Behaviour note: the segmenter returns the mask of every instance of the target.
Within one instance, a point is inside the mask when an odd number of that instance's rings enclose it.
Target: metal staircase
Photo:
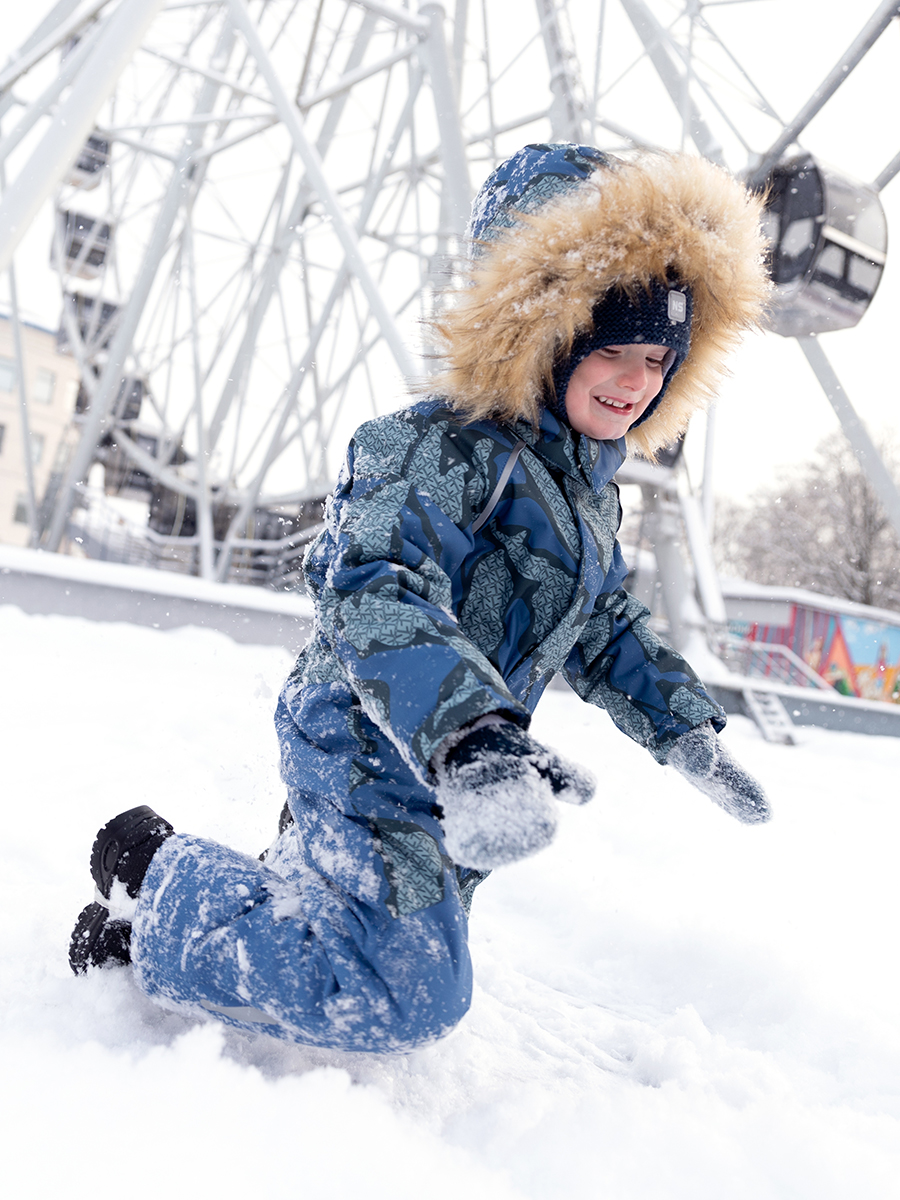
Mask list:
[[[745,688],[742,692],[742,698],[747,710],[747,715],[752,718],[760,730],[766,741],[789,745],[795,745],[794,727],[790,717],[780,697],[772,692]]]

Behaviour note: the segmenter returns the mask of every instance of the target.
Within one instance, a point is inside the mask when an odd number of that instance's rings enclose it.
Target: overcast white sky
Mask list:
[[[775,478],[779,467],[807,459],[821,438],[840,435],[837,420],[796,343],[770,333],[750,339],[732,361],[733,375],[722,391],[717,427],[716,492],[740,498]],[[845,0],[746,0],[742,3],[707,6],[707,13],[782,117],[789,118],[799,109],[878,5],[876,0],[849,6]],[[835,166],[861,178],[873,178],[900,148],[900,29],[896,20],[860,67],[803,136],[803,145]],[[900,430],[898,366],[892,352],[900,340],[900,263],[889,255],[879,294],[857,329],[828,335],[821,340],[856,408],[874,434]],[[36,0],[28,5],[5,4],[0,57],[6,59],[51,5],[51,0]],[[900,228],[900,178],[881,193],[890,229]],[[579,14],[597,12],[600,0],[571,0],[576,37],[581,33]],[[658,111],[659,141],[671,143],[671,111]],[[511,18],[529,0],[488,0],[489,8],[509,11]],[[635,112],[631,126],[652,131],[656,112]],[[698,469],[703,432],[699,425],[693,433],[692,465]],[[606,64],[621,51],[612,38],[606,50]],[[46,268],[45,237],[34,270]],[[523,96],[523,108],[533,109],[533,97]],[[454,0],[445,0],[445,7],[452,12]]]

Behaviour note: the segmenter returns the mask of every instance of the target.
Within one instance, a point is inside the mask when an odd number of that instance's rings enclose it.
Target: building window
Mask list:
[[[31,432],[30,437],[31,457],[32,465],[37,466],[40,462],[43,455],[45,440],[45,434]]]
[[[25,493],[21,493],[17,496],[13,519],[15,523],[24,524],[29,524],[28,497]]]
[[[7,392],[11,392],[15,389],[17,376],[15,360],[0,358],[0,391]]]
[[[63,404],[64,411],[68,413],[75,407],[79,389],[79,379],[68,379],[65,384]]]
[[[47,405],[52,403],[54,395],[56,380],[55,372],[45,368],[38,368],[36,372],[32,392],[32,397],[35,402]]]

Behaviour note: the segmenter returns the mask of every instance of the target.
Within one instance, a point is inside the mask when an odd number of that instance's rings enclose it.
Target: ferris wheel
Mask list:
[[[850,179],[800,148],[803,132],[897,16],[900,0],[884,0],[793,120],[780,118],[716,23],[716,13],[736,0],[453,0],[452,6],[371,0],[59,0],[0,74],[0,268],[13,321],[17,321],[16,274],[29,269],[15,250],[49,204],[55,217],[49,253],[59,298],[59,342],[77,361],[81,384],[74,420],[45,495],[32,495],[32,544],[59,549],[93,463],[103,463],[107,491],[143,497],[156,540],[190,544],[196,571],[209,579],[231,578],[236,553],[272,540],[300,544],[336,474],[347,439],[362,419],[400,404],[408,386],[425,381],[430,369],[427,322],[450,290],[473,191],[497,162],[526,141],[568,140],[626,153],[638,145],[695,150],[769,192],[775,333],[798,338],[899,531],[900,498],[814,335],[858,323],[879,286],[888,243],[879,192],[900,170],[898,153],[868,185]],[[720,620],[700,508],[636,464],[632,471],[662,536],[675,508],[687,531],[706,619]],[[756,19],[754,0],[743,0],[748,22]]]

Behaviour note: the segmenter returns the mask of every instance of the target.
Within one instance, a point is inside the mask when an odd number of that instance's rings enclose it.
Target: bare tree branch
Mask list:
[[[794,470],[781,484],[757,492],[746,506],[723,500],[718,506],[714,545],[720,571],[764,584],[799,587],[884,608],[900,609],[900,543],[876,495],[849,448],[830,439],[819,446],[813,461]],[[881,446],[883,458],[894,474],[898,475],[897,454],[888,446]]]

